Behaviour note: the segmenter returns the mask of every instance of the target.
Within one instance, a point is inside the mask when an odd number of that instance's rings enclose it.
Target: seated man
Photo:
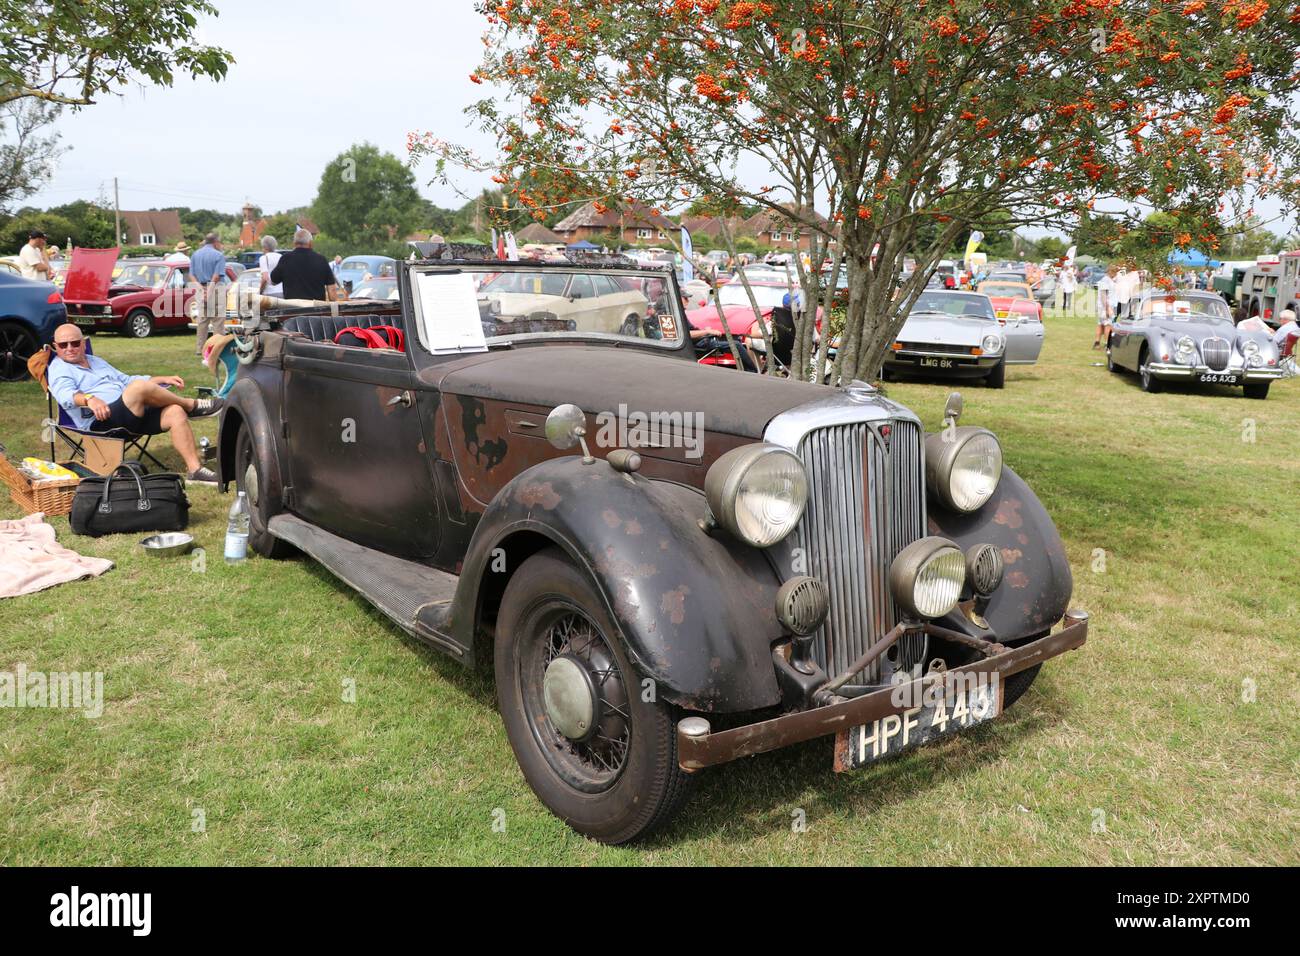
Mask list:
[[[173,444],[186,464],[188,481],[216,485],[216,475],[201,464],[188,418],[215,415],[225,403],[223,399],[195,399],[174,394],[163,386],[185,387],[183,380],[176,376],[127,376],[99,357],[86,354],[82,332],[76,324],[63,324],[56,329],[53,339],[55,354],[47,369],[50,392],[80,429],[94,432],[123,428],[135,434],[157,434],[164,431],[170,432]]]

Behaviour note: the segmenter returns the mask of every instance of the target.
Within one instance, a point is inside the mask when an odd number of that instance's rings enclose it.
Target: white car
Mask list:
[[[545,273],[505,272],[484,283],[479,290],[480,303],[485,304],[498,324],[529,321],[568,323],[573,331],[633,335],[641,333],[649,304],[647,297],[639,290],[631,288],[617,278],[589,271],[567,273],[549,270]]]

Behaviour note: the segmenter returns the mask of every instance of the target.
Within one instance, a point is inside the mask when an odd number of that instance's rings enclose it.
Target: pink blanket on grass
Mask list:
[[[12,597],[42,590],[63,583],[101,574],[113,567],[112,560],[82,556],[56,543],[54,527],[44,522],[42,513],[38,512],[20,519],[0,521],[0,598]]]

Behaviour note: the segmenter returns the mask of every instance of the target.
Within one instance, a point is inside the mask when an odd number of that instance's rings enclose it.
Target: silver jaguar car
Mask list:
[[[982,378],[990,388],[1004,388],[1006,365],[1011,364],[1031,364],[1037,361],[1043,340],[1041,323],[1034,322],[1032,329],[1018,321],[1006,325],[998,318],[990,298],[983,293],[926,289],[918,298],[883,364],[882,375],[887,378],[902,374],[940,375],[945,377]]]
[[[1228,305],[1214,292],[1179,289],[1174,291],[1154,290],[1143,293],[1129,316],[1116,320],[1107,343],[1108,369],[1114,373],[1124,369],[1138,371],[1142,389],[1154,393],[1166,381],[1242,386],[1247,398],[1266,399],[1272,380],[1284,377],[1277,348],[1266,332],[1241,330],[1235,326]]]

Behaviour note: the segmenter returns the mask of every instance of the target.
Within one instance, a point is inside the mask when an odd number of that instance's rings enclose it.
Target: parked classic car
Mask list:
[[[683,802],[693,774],[710,766],[821,736],[836,735],[835,766],[847,770],[994,716],[1024,693],[1045,659],[1083,645],[1088,615],[1067,609],[1073,581],[1061,540],[1034,492],[1003,463],[999,441],[986,429],[956,425],[960,403],[950,399],[946,432],[926,436],[916,415],[864,383],[841,389],[765,376],[724,374],[696,364],[675,287],[655,302],[660,336],[651,338],[550,318],[510,321],[489,276],[540,276],[554,316],[575,278],[641,286],[673,276],[637,270],[622,260],[559,266],[449,258],[399,264],[400,303],[340,303],[332,310],[266,312],[232,344],[243,361],[219,423],[220,479],[247,493],[252,509],[250,547],[269,558],[304,550],[409,633],[466,664],[491,658],[501,717],[525,777],[544,804],[576,830],[608,843],[629,842],[666,822]],[[341,327],[398,325],[406,332],[404,350],[333,345]]]
[[[1123,369],[1138,371],[1142,389],[1151,392],[1159,391],[1164,381],[1241,385],[1247,398],[1266,399],[1272,380],[1284,377],[1278,350],[1266,331],[1249,331],[1235,327],[1230,310],[1220,295],[1209,291],[1179,290],[1172,292],[1150,290],[1142,294],[1130,315],[1115,320],[1107,344],[1107,366],[1113,373]]]
[[[387,277],[395,274],[396,260],[391,257],[376,255],[358,255],[345,258],[340,264],[336,276],[338,283],[355,285],[367,277]]]
[[[918,298],[883,364],[882,373],[890,376],[907,373],[981,379],[991,388],[1004,388],[1006,366],[1010,364],[1032,364],[1037,361],[1043,342],[1043,324],[1015,316],[1000,321],[988,296],[980,293],[959,291],[931,291],[927,289]]]
[[[603,273],[569,272],[511,271],[488,278],[477,292],[480,302],[492,308],[497,322],[507,323],[540,317],[571,324],[579,331],[627,334],[634,334],[642,328],[650,301],[639,289],[629,288]],[[656,276],[665,277],[665,273],[657,271]]]
[[[1016,282],[1000,279],[988,279],[979,284],[977,291],[989,297],[992,302],[999,319],[1010,319],[1017,316],[1024,318],[1033,318],[1041,324],[1043,319],[1043,307],[1034,297],[1031,285],[1026,282]]]
[[[4,270],[0,270],[0,381],[21,381],[27,377],[26,361],[38,350],[52,341],[54,329],[67,320],[67,313],[61,293],[52,283],[39,280],[30,280]]]
[[[374,278],[357,283],[349,295],[350,299],[398,300],[399,294],[396,276],[390,278]]]
[[[71,320],[86,328],[114,330],[131,337],[146,338],[156,330],[186,328],[193,319],[192,313],[198,306],[195,286],[189,282],[189,260],[173,262],[156,259],[133,259],[118,264],[116,249],[99,250],[79,248],[73,251],[64,292]],[[244,271],[242,267],[227,263],[226,281],[233,281]]]

